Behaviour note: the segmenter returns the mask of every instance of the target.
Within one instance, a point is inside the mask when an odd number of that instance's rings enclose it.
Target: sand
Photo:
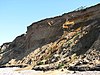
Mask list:
[[[64,69],[63,72],[61,68],[60,70],[48,71],[44,72],[42,71],[28,70],[17,71],[15,70],[20,68],[15,67],[13,68],[0,68],[0,75],[100,75],[100,71],[88,71],[78,72],[78,71],[74,73],[74,71],[69,71]]]

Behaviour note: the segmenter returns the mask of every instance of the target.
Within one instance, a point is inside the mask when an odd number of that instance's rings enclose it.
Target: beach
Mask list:
[[[100,71],[86,71],[78,72],[80,71],[73,72],[75,71],[69,71],[64,69],[63,72],[61,69],[57,70],[49,71],[44,71],[46,72],[40,71],[31,70],[27,70],[15,71],[20,68],[16,67],[13,67],[15,68],[0,68],[0,75],[100,75]]]

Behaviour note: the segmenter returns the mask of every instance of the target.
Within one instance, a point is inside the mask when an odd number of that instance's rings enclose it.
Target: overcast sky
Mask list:
[[[13,41],[15,37],[22,34],[26,32],[27,26],[28,26],[32,23],[38,21],[42,19],[48,18],[61,15],[64,13],[66,13],[70,11],[72,11],[78,8],[79,7],[84,6],[88,6],[86,7],[91,6],[97,4],[100,2],[100,0],[0,0],[0,45],[5,42],[8,42]]]

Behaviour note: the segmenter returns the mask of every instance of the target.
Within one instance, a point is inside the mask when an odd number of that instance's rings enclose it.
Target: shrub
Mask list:
[[[58,68],[61,68],[65,65],[63,63],[59,63],[58,66]]]
[[[39,61],[37,65],[42,65],[43,63],[41,60],[40,63]]]

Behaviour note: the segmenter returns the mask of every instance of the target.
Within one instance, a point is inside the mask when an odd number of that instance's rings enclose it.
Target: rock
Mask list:
[[[93,67],[85,66],[71,66],[70,65],[69,70],[80,71],[100,71],[100,66],[91,66]]]
[[[8,43],[4,43],[4,44],[0,46],[0,54],[7,51],[5,50],[9,47],[10,43],[11,42],[6,42]]]

